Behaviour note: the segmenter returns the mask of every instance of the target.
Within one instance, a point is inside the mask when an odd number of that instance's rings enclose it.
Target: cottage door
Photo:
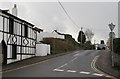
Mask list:
[[[16,54],[17,50],[17,46],[18,45],[14,44],[12,46],[12,59],[16,59],[17,57],[17,52]]]
[[[7,46],[4,40],[2,40],[2,50],[3,60],[2,64],[5,65],[7,64]]]

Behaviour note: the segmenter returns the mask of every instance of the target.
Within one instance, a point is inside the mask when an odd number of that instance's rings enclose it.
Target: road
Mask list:
[[[79,51],[76,51],[72,53],[67,54],[63,56],[61,56],[54,58],[41,62],[35,63],[37,64],[33,64],[30,66],[23,67],[16,69],[14,69],[8,72],[4,73],[3,72],[3,77],[104,77],[104,74],[98,73],[100,72],[95,71],[94,66],[94,62],[93,62],[95,58],[96,57],[98,56],[100,51],[96,50],[83,50]]]

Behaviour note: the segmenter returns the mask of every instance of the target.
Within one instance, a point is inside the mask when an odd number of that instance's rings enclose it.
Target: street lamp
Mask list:
[[[116,26],[112,23],[108,25],[111,31],[109,34],[109,37],[112,38],[112,46],[111,50],[112,54],[112,66],[114,66],[113,60],[114,62],[113,57],[113,37],[115,37],[115,32],[114,34],[113,30],[115,27]]]

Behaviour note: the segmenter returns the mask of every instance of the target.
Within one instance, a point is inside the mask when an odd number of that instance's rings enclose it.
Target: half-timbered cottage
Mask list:
[[[3,60],[3,64],[8,64],[16,61],[20,61],[27,58],[34,56],[35,56],[36,50],[36,35],[37,37],[36,33],[37,34],[35,30],[33,29],[34,25],[24,20],[19,18],[16,16],[6,12],[7,11],[0,10],[0,41],[2,45],[2,50]]]

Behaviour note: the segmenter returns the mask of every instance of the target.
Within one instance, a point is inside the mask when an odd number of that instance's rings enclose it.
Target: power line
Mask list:
[[[58,1],[60,5],[64,11],[65,13],[72,22],[77,28],[78,30],[79,28],[79,27],[74,21],[65,9],[59,0]]]

